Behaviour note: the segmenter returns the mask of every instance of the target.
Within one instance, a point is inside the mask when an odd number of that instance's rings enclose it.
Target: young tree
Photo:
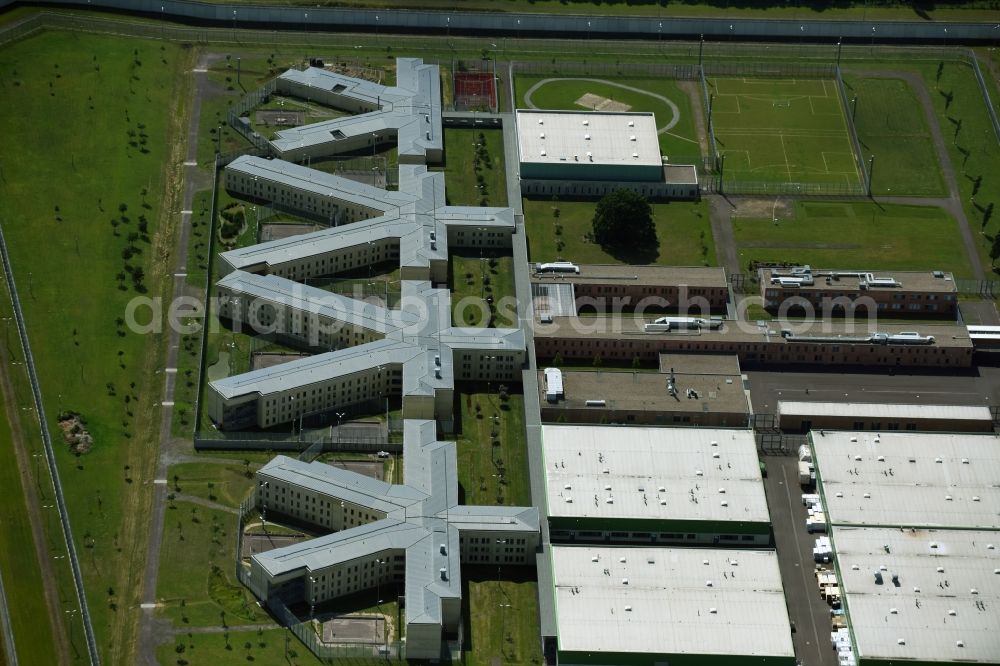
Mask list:
[[[598,202],[592,224],[594,240],[603,247],[622,248],[630,247],[641,248],[657,245],[656,232],[652,217],[652,209],[645,197],[633,191],[621,189],[608,194]]]
[[[995,266],[998,258],[1000,258],[1000,233],[997,233],[993,238],[991,248],[989,254],[992,260],[992,264]]]

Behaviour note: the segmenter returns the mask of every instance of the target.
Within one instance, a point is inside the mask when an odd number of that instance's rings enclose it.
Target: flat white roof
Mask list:
[[[1000,530],[1000,440],[993,434],[955,434],[887,432],[811,431],[810,436],[814,451],[814,462],[828,520],[835,525],[941,527]]]
[[[836,402],[778,401],[778,415],[799,416],[807,416],[818,415],[866,418],[932,419],[953,420],[984,421],[991,422],[992,418],[989,407],[984,405],[976,406],[964,406],[907,404]]]
[[[603,653],[695,654],[792,657],[791,631],[775,552],[689,548],[636,548],[553,546],[552,551],[553,576],[559,651]]]
[[[662,166],[654,113],[626,113],[518,110],[516,114],[520,161],[543,164],[563,164],[632,166]]]
[[[840,575],[839,584],[846,603],[858,656],[863,660],[905,660],[1000,664],[1000,533],[960,530],[925,530],[839,527],[833,529],[833,539]],[[882,584],[876,582],[875,571],[882,575]]]
[[[753,432],[747,430],[727,429],[560,425],[542,425],[542,436],[549,516],[582,518],[770,522]]]

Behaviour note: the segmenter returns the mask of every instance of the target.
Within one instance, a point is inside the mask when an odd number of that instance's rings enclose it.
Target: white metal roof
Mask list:
[[[903,419],[936,419],[947,420],[992,421],[990,410],[986,405],[971,406],[908,404],[837,402],[779,401],[777,410],[779,415],[794,416],[809,416],[818,415],[866,418]]]
[[[519,146],[519,158],[522,163],[598,165],[631,166],[660,166],[662,162],[659,146],[655,117],[653,113],[625,113],[517,110],[516,115]]]
[[[598,653],[695,654],[791,657],[793,653],[790,626],[775,552],[689,548],[636,548],[553,546],[552,555],[559,651]]]
[[[840,574],[839,585],[844,595],[859,658],[874,660],[906,660],[975,663],[1000,663],[1000,533],[960,530],[918,530],[891,528],[854,528],[836,527],[832,535]],[[882,575],[882,584],[876,582],[875,571]]]
[[[542,425],[542,435],[549,515],[555,517],[612,518],[640,518],[654,520],[688,520],[770,522],[753,432],[747,430],[727,429],[560,425]]]
[[[1000,441],[995,435],[886,432],[813,431],[810,435],[814,451],[814,463],[828,518],[833,525],[941,527],[976,529],[1000,529]]]

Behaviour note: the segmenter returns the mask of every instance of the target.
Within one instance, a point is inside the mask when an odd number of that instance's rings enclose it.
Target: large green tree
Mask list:
[[[604,248],[621,249],[637,249],[650,247],[658,244],[651,206],[644,196],[631,190],[619,189],[603,197],[597,204],[592,226],[594,240]]]

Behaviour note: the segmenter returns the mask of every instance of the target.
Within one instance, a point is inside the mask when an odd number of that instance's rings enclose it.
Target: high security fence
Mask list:
[[[22,348],[47,462],[53,485],[57,508],[74,581],[74,585],[85,634],[90,662],[94,666],[101,664],[86,597],[82,574],[60,478],[46,416],[39,383],[28,338],[26,325],[19,298],[2,227],[0,224],[0,254],[14,312],[17,330]]]
[[[759,19],[639,16],[607,16],[565,13],[439,11],[378,8],[279,6],[281,0],[273,0],[273,5],[179,0],[32,0],[31,5],[46,4],[147,14],[181,22],[240,27],[279,26],[286,30],[312,30],[408,32],[452,37],[462,32],[472,34],[546,37],[571,34],[586,38],[653,39],[699,35],[719,39],[847,40],[912,41],[946,43],[966,40],[993,43],[998,39],[992,23],[921,21]],[[18,0],[0,0],[0,8],[21,4]]]

